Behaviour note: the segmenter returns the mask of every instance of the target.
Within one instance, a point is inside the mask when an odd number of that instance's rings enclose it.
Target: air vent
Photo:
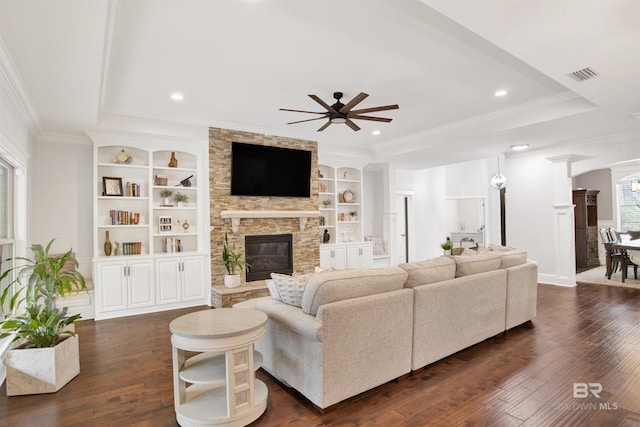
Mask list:
[[[588,67],[573,72],[568,75],[578,82],[580,82],[585,81],[596,77],[600,74],[593,69],[593,68]]]

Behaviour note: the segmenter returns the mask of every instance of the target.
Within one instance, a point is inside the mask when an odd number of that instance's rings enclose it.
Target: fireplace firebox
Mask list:
[[[293,274],[293,259],[292,234],[279,234],[277,235],[263,235],[245,236],[245,243],[246,261],[252,266],[246,270],[246,282],[265,279],[269,279],[271,273]]]

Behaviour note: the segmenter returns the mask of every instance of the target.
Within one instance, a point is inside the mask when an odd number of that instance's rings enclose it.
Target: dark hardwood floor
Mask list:
[[[640,290],[592,285],[569,288],[539,285],[538,314],[531,325],[521,326],[496,339],[491,339],[437,362],[399,382],[391,382],[348,400],[329,413],[320,416],[309,402],[260,371],[258,375],[269,386],[268,411],[253,425],[266,426],[284,425],[299,426],[330,425],[353,426],[445,426],[461,425],[514,426],[640,426]],[[204,307],[96,322],[89,320],[76,325],[80,338],[81,374],[55,394],[14,397],[6,397],[4,386],[0,389],[0,426],[176,426],[172,389],[172,367],[169,322],[181,315]],[[598,383],[602,385],[601,397],[573,398],[574,383]]]

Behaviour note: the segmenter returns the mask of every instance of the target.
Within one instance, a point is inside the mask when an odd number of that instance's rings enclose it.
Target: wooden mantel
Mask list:
[[[220,212],[223,219],[231,219],[232,230],[235,234],[238,230],[241,218],[298,218],[300,223],[300,231],[303,231],[306,225],[308,218],[313,217],[319,217],[320,211],[281,210],[229,210]]]

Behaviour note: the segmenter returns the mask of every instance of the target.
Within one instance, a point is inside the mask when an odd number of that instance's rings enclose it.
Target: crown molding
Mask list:
[[[105,105],[105,99],[109,76],[113,51],[113,43],[116,31],[118,11],[118,0],[109,0],[107,7],[107,13],[105,34],[103,50],[103,55],[101,81],[99,95],[99,104],[101,107]]]
[[[84,135],[75,134],[67,133],[61,133],[47,132],[42,134],[36,139],[37,143],[60,143],[82,145],[92,145],[92,141],[88,136]]]
[[[25,124],[34,138],[38,138],[42,133],[37,112],[19,75],[1,38],[0,39],[0,86],[6,93],[11,103],[19,114]]]
[[[422,132],[417,133],[400,138],[386,141],[377,145],[376,150],[377,154],[382,154],[385,150],[392,149],[396,150],[400,145],[412,143],[416,141],[424,141],[437,135],[495,121],[504,121],[508,118],[551,106],[575,100],[582,100],[589,102],[579,95],[571,91],[567,91],[560,94],[540,99],[508,108],[477,116],[467,119],[435,127]],[[594,104],[593,108],[597,108]]]

